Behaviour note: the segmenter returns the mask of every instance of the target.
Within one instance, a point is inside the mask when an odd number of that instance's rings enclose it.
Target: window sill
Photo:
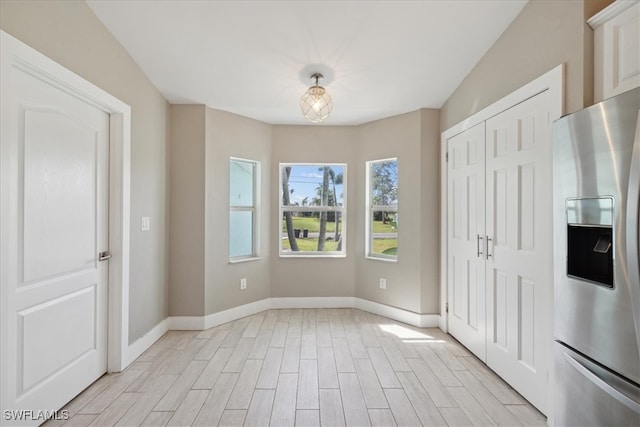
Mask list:
[[[237,258],[229,259],[229,264],[235,264],[249,262],[256,261],[261,259],[261,257],[244,257],[242,258]]]
[[[311,253],[307,254],[299,253],[280,253],[279,256],[281,258],[296,258],[300,259],[301,258],[308,259],[321,258],[325,259],[330,258],[346,258],[346,254],[331,254]]]
[[[389,258],[366,255],[365,258],[370,260],[386,262],[392,263],[396,263],[398,262],[397,258]]]

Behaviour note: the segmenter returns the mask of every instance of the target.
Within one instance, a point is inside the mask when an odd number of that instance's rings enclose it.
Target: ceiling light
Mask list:
[[[308,88],[301,98],[300,105],[303,116],[312,122],[320,122],[328,117],[332,111],[333,105],[331,97],[326,91],[324,87],[318,85],[318,81],[323,78],[323,75],[319,73],[315,73],[311,75],[311,79],[315,79],[315,85]]]

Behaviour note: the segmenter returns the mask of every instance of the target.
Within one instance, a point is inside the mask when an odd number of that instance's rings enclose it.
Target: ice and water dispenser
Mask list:
[[[566,201],[567,229],[567,272],[569,276],[584,280],[607,287],[613,288],[613,236],[614,202],[611,197],[596,198],[570,199]]]

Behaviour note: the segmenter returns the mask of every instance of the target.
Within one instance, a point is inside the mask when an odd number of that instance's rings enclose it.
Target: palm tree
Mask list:
[[[287,233],[290,245],[292,251],[299,251],[293,227],[292,214],[291,212],[285,211],[284,214]],[[293,189],[290,192],[288,183],[291,172],[291,167],[284,167],[284,175],[282,183],[283,199],[283,206],[290,206],[290,194],[293,193]]]
[[[343,173],[336,174],[334,170],[330,169],[329,175],[332,183],[333,191],[333,205],[338,207],[338,196],[336,190],[336,184],[343,184]],[[334,214],[335,227],[334,234],[334,240],[338,242],[338,250],[340,250],[341,243],[339,225],[340,214],[336,211]]]
[[[321,206],[328,206],[329,188],[329,175],[332,168],[325,166],[319,169],[323,172],[323,178],[321,190],[321,195],[322,201]],[[320,222],[318,242],[317,251],[320,252],[324,251],[325,242],[326,238],[327,212],[322,210],[320,213]]]

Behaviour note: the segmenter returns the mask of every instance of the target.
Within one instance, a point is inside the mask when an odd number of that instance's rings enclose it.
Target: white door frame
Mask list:
[[[448,300],[447,253],[448,249],[447,240],[447,200],[448,196],[447,179],[447,161],[446,154],[448,150],[447,141],[452,137],[471,128],[476,125],[540,93],[548,90],[550,94],[550,117],[552,121],[561,117],[564,112],[564,64],[560,64],[551,70],[536,79],[441,133],[441,229],[441,257],[440,278],[441,312],[439,328],[448,333],[448,317],[447,308]],[[551,288],[549,305],[553,307],[553,293]],[[548,279],[552,282],[553,276]],[[552,321],[550,327],[554,327]],[[551,328],[551,338],[553,333]]]
[[[107,372],[119,372],[129,364],[128,353],[130,233],[130,141],[131,111],[130,106],[67,69],[5,32],[0,30],[0,61],[2,86],[9,83],[5,81],[9,68],[15,67],[55,87],[63,88],[67,92],[109,114],[110,120],[109,151],[109,251],[113,254],[109,262],[107,334]],[[2,238],[0,245],[1,262],[0,267],[0,306],[2,313],[15,313],[14,298],[8,287],[10,278],[7,274],[7,263],[11,249],[6,246],[11,239]],[[15,215],[4,205],[0,212],[0,236],[5,236],[16,231],[8,229],[10,222],[6,215]],[[8,333],[6,322],[2,322],[2,347],[5,347]],[[8,159],[0,159],[3,168],[7,167]],[[1,371],[8,369],[3,360]],[[0,146],[6,136],[2,131]],[[2,389],[7,385],[3,382]],[[4,183],[2,190],[6,189]]]

